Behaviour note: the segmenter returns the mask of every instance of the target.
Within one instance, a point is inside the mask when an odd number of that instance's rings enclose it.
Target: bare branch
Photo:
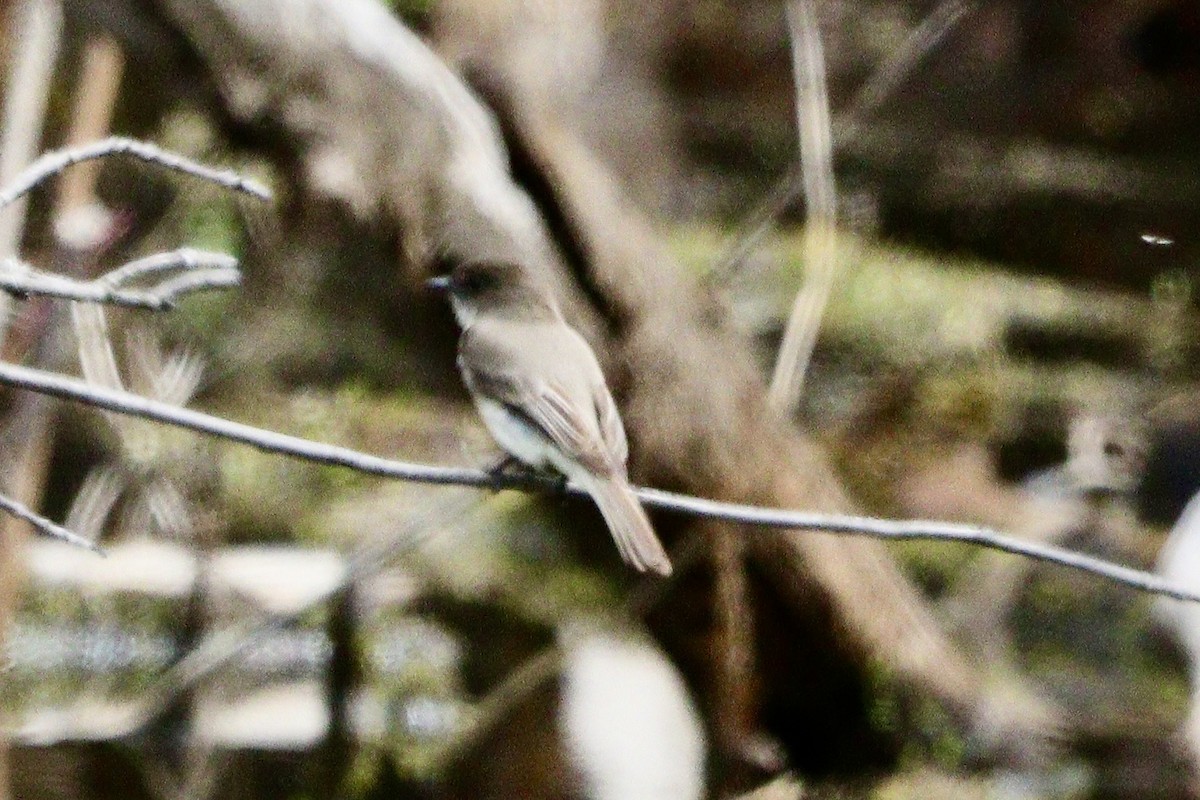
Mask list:
[[[801,167],[806,205],[806,221],[804,237],[805,276],[803,285],[795,298],[777,358],[769,390],[769,401],[777,410],[790,411],[798,402],[831,290],[836,270],[836,192],[833,168],[833,137],[824,58],[814,0],[789,0],[786,6],[795,81]]]
[[[802,171],[798,161],[792,163],[785,175],[778,180],[774,187],[751,211],[739,225],[738,230],[724,247],[722,257],[708,270],[707,279],[714,284],[728,284],[741,269],[750,255],[756,251],[765,237],[773,228],[776,222],[797,196],[802,179]]]
[[[42,182],[75,164],[114,155],[124,155],[171,170],[187,174],[263,200],[271,198],[270,191],[257,182],[243,177],[233,171],[212,168],[176,154],[165,151],[151,144],[122,137],[112,137],[82,147],[46,153],[15,178],[13,182],[0,193],[0,209],[26,194]]]
[[[170,309],[184,295],[196,291],[237,286],[241,280],[236,259],[225,254],[184,248],[143,258],[125,265],[91,281],[80,281],[60,275],[38,271],[13,259],[6,259],[0,274],[0,290],[19,296],[34,295],[160,311]],[[170,270],[186,270],[183,274],[165,280],[156,286],[141,288],[122,288],[122,285],[143,277]]]
[[[436,746],[429,759],[437,770],[449,768],[488,735],[516,708],[530,699],[534,693],[559,676],[563,667],[563,654],[556,643],[543,649],[514,669],[478,703],[459,730]]]
[[[558,481],[529,475],[514,475],[471,468],[425,465],[388,459],[329,444],[319,443],[250,426],[123,392],[93,386],[76,379],[36,369],[0,362],[0,384],[18,387],[239,442],[269,452],[389,478],[431,484],[529,491],[560,491]],[[1200,603],[1200,593],[1181,588],[1155,575],[1065,549],[1028,542],[985,527],[926,520],[892,520],[860,516],[817,513],[722,502],[648,488],[636,488],[639,498],[649,507],[710,519],[765,527],[873,537],[890,540],[928,540],[963,543],[998,550],[1087,572],[1140,591]],[[586,493],[571,484],[561,491],[580,496]]]
[[[241,281],[241,274],[237,269],[211,268],[183,274],[163,282],[153,289],[144,291],[147,307],[159,310],[172,308],[180,297],[197,291],[220,288],[229,288],[239,285]]]
[[[216,269],[232,270],[237,268],[237,261],[234,257],[220,252],[204,251],[188,248],[182,248],[175,250],[154,254],[127,263],[109,272],[99,279],[113,286],[120,286],[143,277],[165,271],[185,270]]]
[[[892,53],[871,75],[856,93],[846,113],[846,123],[836,128],[836,138],[840,140],[852,136],[858,125],[866,118],[875,113],[910,74],[923,57],[931,51],[945,35],[977,6],[976,0],[943,0],[909,35],[897,50]]]
[[[970,0],[944,0],[911,33],[900,46],[879,66],[859,89],[835,126],[835,145],[853,137],[862,122],[877,111],[894,91],[905,81],[920,62],[961,20],[975,9],[977,3]],[[802,172],[797,162],[777,182],[771,192],[760,201],[740,225],[740,232],[733,236],[723,255],[709,272],[709,279],[719,283],[727,283],[749,256],[800,191]]]
[[[77,83],[73,90],[73,99],[68,130],[62,148],[78,148],[101,140],[110,135],[112,120],[116,107],[125,70],[125,59],[121,48],[111,36],[93,35],[87,37],[78,71]],[[62,222],[79,211],[98,204],[95,189],[100,167],[98,162],[90,161],[64,175],[57,185],[54,215],[61,245]],[[93,249],[94,243],[80,249]]]
[[[30,523],[38,534],[98,553],[103,554],[102,550],[93,542],[37,514],[24,505],[0,493],[0,509],[6,512],[12,516]]]

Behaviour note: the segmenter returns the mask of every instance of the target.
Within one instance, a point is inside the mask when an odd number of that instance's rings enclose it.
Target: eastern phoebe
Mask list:
[[[509,454],[536,469],[553,468],[586,491],[597,504],[624,560],[638,570],[670,574],[671,564],[627,478],[627,441],[619,414],[591,348],[579,334],[565,323],[548,289],[534,281],[519,265],[503,262],[468,262],[429,282],[429,287],[448,292],[455,317],[462,329],[457,361],[466,385],[490,433]]]

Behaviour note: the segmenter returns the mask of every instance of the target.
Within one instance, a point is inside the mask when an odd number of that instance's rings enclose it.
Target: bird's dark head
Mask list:
[[[458,265],[448,274],[431,279],[428,283],[430,288],[448,293],[455,315],[465,329],[481,314],[494,314],[505,318],[534,320],[557,318],[557,312],[550,294],[545,288],[530,276],[526,269],[515,263],[502,261],[470,261]]]

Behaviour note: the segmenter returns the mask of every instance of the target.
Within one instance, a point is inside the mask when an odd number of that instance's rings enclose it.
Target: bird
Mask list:
[[[509,456],[536,470],[554,470],[585,491],[597,505],[624,561],[639,571],[670,575],[671,563],[631,485],[627,473],[628,444],[623,424],[594,352],[581,335],[566,323],[550,290],[518,263],[507,261],[466,261],[426,283],[431,289],[445,293],[461,330],[456,361],[464,382],[487,429]]]

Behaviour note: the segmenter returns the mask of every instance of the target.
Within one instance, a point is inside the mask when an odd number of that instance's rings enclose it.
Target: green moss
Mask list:
[[[189,245],[196,248],[235,255],[240,253],[243,233],[243,226],[235,207],[229,202],[193,204],[187,207],[183,223]]]
[[[698,275],[705,275],[724,254],[726,248],[732,244],[730,233],[712,226],[674,227],[667,232],[667,243],[672,253],[679,261],[682,266]]]
[[[886,363],[903,367],[1003,351],[1006,331],[1013,319],[1060,320],[1084,330],[1103,330],[1138,341],[1146,339],[1156,329],[1156,317],[1149,303],[1117,293],[1087,292],[1053,280],[1010,275],[1000,265],[972,259],[936,255],[844,233],[837,236],[836,271],[832,293],[822,322],[821,339],[824,344],[843,342]],[[736,304],[750,297],[770,310],[772,319],[784,321],[805,276],[804,229],[792,229],[769,235],[755,251],[755,261],[765,266],[743,269],[730,287]],[[733,244],[729,234],[711,226],[678,230],[670,239],[673,252],[685,266],[705,275]]]
[[[403,394],[378,394],[362,383],[352,382],[332,390],[318,390],[289,394],[260,393],[259,401],[248,407],[237,394],[224,399],[239,406],[216,412],[250,424],[312,440],[414,461],[443,462],[457,460],[460,443],[454,431],[460,414],[448,414],[423,400]],[[219,462],[225,501],[236,526],[254,535],[277,539],[280,531],[290,530],[309,541],[326,541],[328,506],[347,494],[380,484],[382,479],[348,469],[322,466],[265,453],[250,448],[231,445],[220,449]]]
[[[909,577],[929,595],[938,596],[953,584],[958,575],[979,556],[978,548],[966,546],[948,546],[942,542],[919,541],[897,542],[889,548],[900,561]]]
[[[408,24],[420,27],[426,23],[434,8],[437,0],[385,0],[386,5],[399,17]]]
[[[228,328],[233,315],[232,310],[238,301],[238,287],[190,294],[183,298],[172,313],[162,316],[162,323],[172,335],[189,343],[198,343],[212,354],[215,349],[215,342]]]

